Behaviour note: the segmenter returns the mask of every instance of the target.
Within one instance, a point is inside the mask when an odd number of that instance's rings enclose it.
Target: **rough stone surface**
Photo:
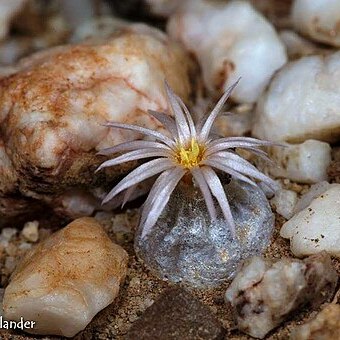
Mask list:
[[[258,102],[252,133],[259,138],[297,143],[312,139],[329,142],[340,141],[340,51],[326,56],[309,56],[287,64],[276,74],[267,90],[261,97]]]
[[[225,330],[209,308],[200,302],[187,291],[181,288],[173,288],[166,291],[155,301],[153,305],[146,310],[139,320],[135,322],[125,338],[127,340],[153,340],[157,339],[168,340],[213,340],[224,339]]]
[[[70,190],[98,189],[107,190],[106,185],[136,164],[131,164],[106,171],[94,175],[95,168],[106,158],[95,154],[103,148],[113,146],[125,141],[142,137],[138,133],[107,128],[103,124],[108,121],[112,121],[140,125],[157,130],[162,130],[162,125],[146,113],[148,109],[166,111],[168,106],[164,88],[164,78],[168,81],[178,95],[187,102],[191,88],[188,74],[191,62],[185,51],[159,30],[139,23],[122,29],[108,39],[95,42],[56,47],[35,54],[21,61],[18,65],[15,73],[0,80],[0,167],[0,219],[24,208],[13,203],[6,205],[6,198],[19,199],[21,195],[45,201],[55,209],[62,204],[62,194],[70,195]],[[85,192],[82,196],[76,192],[74,196],[81,206],[87,206],[87,201],[94,200],[94,193]],[[97,207],[92,201],[93,210],[86,208],[90,213]],[[63,218],[67,213],[67,209],[63,209]]]
[[[327,190],[312,201],[310,205],[295,215],[282,226],[280,233],[282,237],[290,239],[290,244],[291,250],[295,256],[304,256],[314,254],[324,250],[335,256],[340,257],[340,184],[333,184]]]
[[[37,323],[34,328],[26,330],[35,334],[73,336],[84,328],[99,311],[111,303],[118,294],[120,284],[125,278],[127,267],[127,254],[119,245],[112,243],[101,226],[93,218],[83,218],[74,221],[66,227],[51,236],[28,252],[15,270],[5,291],[3,303],[4,317],[9,320],[20,320],[21,315],[26,320],[33,320]]]
[[[294,28],[310,38],[316,41],[322,42],[330,45],[340,47],[340,2],[337,0],[295,0],[292,9],[292,21]]]
[[[277,262],[272,262],[259,257],[254,257],[245,263],[229,287],[226,292],[226,299],[232,306],[237,323],[240,330],[254,337],[263,339],[269,331],[277,326],[288,317],[290,313],[302,306],[308,304],[314,309],[333,295],[337,284],[338,276],[332,265],[330,256],[324,253],[309,257],[303,261],[296,259],[282,259]]]
[[[294,329],[292,333],[291,340],[335,340],[339,339],[340,335],[340,304],[328,304],[315,318],[308,322]]]
[[[331,148],[329,144],[315,140],[308,140],[303,143],[294,145],[290,144],[286,144],[286,147],[271,147],[270,155],[276,165],[268,168],[270,172],[273,176],[287,178],[294,181],[302,183],[315,183],[327,180],[328,179],[327,170],[331,162]]]
[[[292,217],[294,213],[294,209],[297,203],[298,199],[297,193],[291,190],[282,189],[275,193],[275,197],[271,200],[271,202],[275,207],[277,213],[278,213],[286,219],[288,219]]]
[[[182,1],[182,6],[169,20],[167,30],[171,37],[183,43],[190,52],[194,53],[202,69],[204,84],[213,95],[219,96],[241,76],[242,79],[231,95],[231,98],[240,103],[255,103],[275,72],[287,62],[286,51],[273,26],[247,1],[232,1],[228,2],[200,0]]]
[[[39,222],[37,221],[31,221],[26,223],[25,223],[24,227],[22,231],[22,234],[27,241],[33,242],[37,242],[39,238],[39,231],[38,233]]]
[[[199,191],[189,186],[184,185],[174,192],[167,207],[146,239],[141,239],[141,230],[137,231],[135,246],[136,253],[157,276],[175,282],[184,282],[193,286],[204,287],[215,286],[232,277],[240,261],[252,255],[261,253],[270,241],[274,224],[274,217],[268,202],[263,192],[259,189],[245,183],[234,181],[224,187],[231,206],[232,213],[236,224],[237,240],[233,239],[230,231],[221,215],[215,223],[211,223],[210,218],[204,200]]]

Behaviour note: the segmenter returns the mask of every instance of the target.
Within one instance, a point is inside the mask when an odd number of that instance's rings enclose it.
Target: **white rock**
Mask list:
[[[231,305],[234,316],[237,322],[237,327],[242,331],[254,337],[262,339],[270,331],[286,319],[290,313],[305,304],[310,303],[312,308],[318,306],[334,294],[338,277],[336,272],[332,265],[330,256],[324,252],[324,253],[313,256],[303,260],[285,258],[275,262],[258,257],[253,257],[247,260],[240,270],[231,284],[226,291],[225,298]]]
[[[212,94],[219,95],[223,92],[241,76],[242,80],[231,96],[236,102],[249,103],[255,102],[270,80],[274,72],[287,62],[287,58],[285,48],[271,24],[246,1],[232,1],[228,4],[202,0],[189,0],[184,2],[177,12],[170,19],[167,29],[170,35],[184,44],[186,48],[195,54],[202,69],[205,85]]]
[[[308,140],[301,144],[292,145],[286,144],[286,147],[272,147],[272,150],[270,151],[271,157],[277,166],[272,166],[267,170],[275,177],[284,177],[300,183],[316,183],[327,179],[327,169],[331,162],[331,146],[327,143],[314,140]]]
[[[5,292],[3,303],[4,315],[7,320],[18,320],[22,317],[27,320],[36,321],[35,328],[25,330],[35,334],[51,334],[71,337],[83,329],[99,311],[111,303],[118,294],[120,284],[126,275],[128,255],[119,245],[112,243],[103,229],[93,218],[82,218],[74,221],[63,229],[55,233],[28,252],[18,265]]]
[[[259,99],[253,129],[253,135],[266,139],[293,142],[300,142],[310,139],[314,139],[326,141],[335,141],[340,140],[340,51],[326,57],[318,56],[305,57],[286,65],[273,79],[267,92]]]
[[[307,36],[315,40],[335,46],[340,46],[340,0],[295,0],[292,9],[292,21],[295,29]]]
[[[274,198],[270,201],[274,204],[276,209],[276,212],[282,216],[286,219],[288,219],[292,217],[294,213],[294,209],[296,204],[298,200],[297,193],[291,190],[288,190],[282,189],[278,191],[277,191]]]
[[[25,239],[31,242],[37,242],[39,238],[39,231],[38,233],[39,222],[37,221],[31,221],[26,223],[25,223],[24,227],[22,231],[22,234]]]
[[[324,250],[335,256],[340,257],[340,184],[334,184],[331,188],[312,201],[309,206],[295,215],[289,221],[284,224],[280,232],[281,236],[290,239],[290,247],[294,255],[299,256],[304,256],[317,253]]]
[[[301,197],[298,201],[295,207],[294,212],[295,213],[297,213],[309,206],[313,200],[325,192],[331,187],[335,184],[331,184],[326,181],[322,181],[315,184],[311,186],[309,190],[303,195]]]

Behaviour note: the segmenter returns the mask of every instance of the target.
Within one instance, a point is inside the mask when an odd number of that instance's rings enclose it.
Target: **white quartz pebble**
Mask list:
[[[291,190],[288,190],[282,189],[277,192],[276,192],[275,196],[271,201],[274,205],[276,209],[276,212],[282,216],[286,219],[288,219],[292,217],[294,213],[295,205],[296,205],[298,200],[297,193]]]
[[[292,9],[292,21],[295,29],[312,39],[335,46],[340,47],[340,0],[295,0]]]
[[[299,256],[304,256],[317,253],[324,250],[333,255],[340,258],[340,184],[334,184],[329,189],[313,200],[309,206],[295,215],[288,221],[283,226],[280,233],[282,237],[290,239],[290,247],[294,255]]]
[[[118,294],[120,284],[126,275],[128,255],[119,245],[112,243],[102,227],[92,218],[82,218],[74,221],[39,244],[27,253],[12,275],[11,280],[5,291],[3,303],[4,316],[5,320],[14,320],[19,321],[21,317],[35,322],[34,327],[26,330],[31,333],[45,335],[50,334],[71,337],[83,330],[95,315],[113,301]]]
[[[252,132],[254,136],[265,139],[284,141],[295,143],[304,141],[308,139],[315,139],[330,142],[340,141],[340,51],[326,56],[314,56],[304,57],[288,64],[279,71],[273,79],[266,93],[260,98],[258,103]]]
[[[287,58],[285,48],[271,23],[270,23],[246,1],[231,1],[227,3],[202,0],[189,0],[184,2],[177,12],[170,18],[167,29],[171,37],[183,43],[188,50],[195,54],[202,69],[205,85],[213,95],[219,96],[240,77],[243,79],[231,95],[234,100],[241,103],[251,103],[255,102],[270,80],[275,71],[287,62]]]
[[[271,157],[277,165],[269,168],[270,173],[275,177],[284,177],[300,183],[316,183],[327,179],[327,169],[331,162],[331,146],[327,143],[314,140],[308,140],[303,143],[294,145],[286,144],[286,147],[273,147],[271,151]]]

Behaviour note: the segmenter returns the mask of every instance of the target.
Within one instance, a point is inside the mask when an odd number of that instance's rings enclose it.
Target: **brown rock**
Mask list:
[[[89,188],[107,190],[106,183],[112,181],[136,164],[116,168],[94,175],[95,169],[106,157],[97,155],[97,151],[141,136],[137,133],[103,126],[104,122],[111,121],[140,125],[153,129],[162,129],[161,125],[147,113],[147,109],[166,111],[168,106],[164,88],[164,78],[186,102],[192,89],[189,81],[190,59],[183,49],[169,40],[167,36],[159,30],[139,24],[120,29],[108,39],[52,48],[35,54],[21,61],[13,74],[0,78],[0,100],[2,104],[0,111],[0,199],[22,194],[28,197],[43,200],[55,208],[55,196],[59,196],[72,188],[89,190]],[[1,211],[0,220],[7,213]]]
[[[20,320],[21,315],[24,319],[36,321],[35,327],[26,331],[36,334],[50,334],[68,336],[73,336],[84,328],[99,311],[111,303],[118,294],[120,283],[124,280],[127,269],[127,253],[119,245],[112,243],[101,226],[92,218],[82,218],[72,222],[65,228],[55,233],[28,252],[16,269],[5,292],[3,306],[5,318],[11,320]]]
[[[154,340],[158,339],[167,340],[211,340],[224,339],[225,330],[208,307],[204,305],[195,298],[187,291],[181,288],[176,287],[165,291],[157,301],[152,306],[147,309],[140,319],[135,322],[126,336],[126,340]]]
[[[291,340],[336,340],[340,339],[340,304],[328,304],[315,318],[301,326],[297,327],[292,333]]]

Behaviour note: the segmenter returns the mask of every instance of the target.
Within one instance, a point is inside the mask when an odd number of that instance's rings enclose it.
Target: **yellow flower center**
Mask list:
[[[179,145],[176,157],[177,158],[177,162],[182,166],[189,169],[198,165],[201,161],[203,157],[204,151],[204,147],[198,144],[198,142],[194,139],[192,139],[190,145],[187,147],[182,146],[184,145]]]

